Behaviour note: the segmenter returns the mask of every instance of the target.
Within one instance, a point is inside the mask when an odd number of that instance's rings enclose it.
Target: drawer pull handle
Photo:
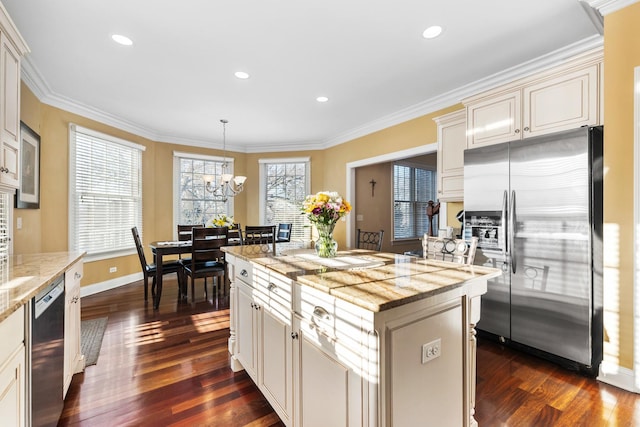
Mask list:
[[[295,340],[298,339],[298,333],[296,332],[291,332],[291,338]]]
[[[270,283],[268,287],[268,289],[270,292],[274,291],[272,292],[277,292],[277,287],[274,283]]]
[[[327,310],[320,306],[315,306],[313,312],[313,316],[314,318],[318,318],[321,320],[328,321],[330,318],[330,314]]]
[[[248,277],[249,274],[246,269],[242,269],[244,270],[241,270],[240,275],[244,277]]]

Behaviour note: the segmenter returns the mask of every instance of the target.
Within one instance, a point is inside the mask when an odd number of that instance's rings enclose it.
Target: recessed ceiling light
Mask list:
[[[436,37],[440,35],[442,32],[442,27],[435,25],[437,26],[431,26],[426,29],[423,33],[423,37],[427,39],[431,39]]]
[[[320,96],[316,98],[317,102],[323,103],[328,101],[329,100],[328,97],[324,96]]]
[[[251,76],[247,73],[242,71],[238,71],[234,74],[237,78],[242,79],[247,79]]]
[[[117,34],[113,34],[111,37],[113,41],[114,41],[119,44],[127,46],[131,46],[134,42],[129,38],[123,35]]]

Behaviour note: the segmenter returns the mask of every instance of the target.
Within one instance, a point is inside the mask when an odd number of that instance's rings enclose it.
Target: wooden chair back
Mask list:
[[[144,252],[144,250],[139,233],[135,225],[131,230],[132,232],[137,251],[143,272],[145,275],[147,274],[148,266]]]
[[[276,242],[290,242],[291,237],[292,223],[279,223],[277,229],[276,238]]]
[[[424,259],[430,259],[439,260],[471,265],[474,261],[478,240],[475,236],[468,241],[460,239],[449,238],[430,236],[425,232],[422,242]]]
[[[184,225],[178,224],[177,227],[178,240],[181,241],[187,241],[192,239],[192,230],[194,227],[194,225]]]
[[[224,252],[221,250],[222,246],[226,246],[228,242],[228,227],[194,227],[192,231],[192,258],[191,260],[194,271],[197,269],[196,264],[208,261],[213,261],[224,262]]]
[[[360,229],[357,229],[357,233],[356,240],[358,249],[367,249],[371,250],[380,251],[382,244],[383,240],[384,230],[374,231],[364,231]]]
[[[244,241],[245,245],[258,244],[269,244],[274,242],[275,236],[275,228],[277,227],[270,225],[272,226],[245,226]]]
[[[243,243],[243,235],[242,231],[241,226],[238,222],[229,227],[228,228],[228,244],[232,245],[242,245]]]

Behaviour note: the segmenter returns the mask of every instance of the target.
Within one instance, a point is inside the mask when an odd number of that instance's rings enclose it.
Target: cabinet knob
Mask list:
[[[74,274],[74,278],[76,279],[80,279],[82,276],[79,272],[75,272]]]
[[[525,131],[529,131],[530,130],[529,127],[524,127],[523,131],[524,130]]]
[[[244,277],[248,277],[248,273],[246,269],[242,269],[244,270],[241,270],[240,275]]]
[[[513,131],[517,134],[520,133],[520,129],[515,129],[515,131]]]
[[[277,287],[274,283],[270,283],[268,287],[268,290],[271,292],[277,292]]]
[[[255,305],[252,301],[250,305],[252,308],[255,308]]]
[[[298,339],[298,333],[296,332],[291,332],[291,338],[295,340]]]

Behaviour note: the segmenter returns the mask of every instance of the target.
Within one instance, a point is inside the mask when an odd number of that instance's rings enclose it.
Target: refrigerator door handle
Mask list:
[[[515,274],[517,269],[515,251],[516,214],[515,212],[516,208],[516,194],[514,190],[512,190],[511,199],[511,204],[509,214],[509,245],[510,261],[511,265],[512,273]]]
[[[507,245],[506,237],[508,232],[507,222],[507,207],[508,191],[504,189],[503,197],[503,201],[501,215],[501,223],[504,242],[501,246],[502,246],[503,260],[506,261],[506,256],[509,249]]]

